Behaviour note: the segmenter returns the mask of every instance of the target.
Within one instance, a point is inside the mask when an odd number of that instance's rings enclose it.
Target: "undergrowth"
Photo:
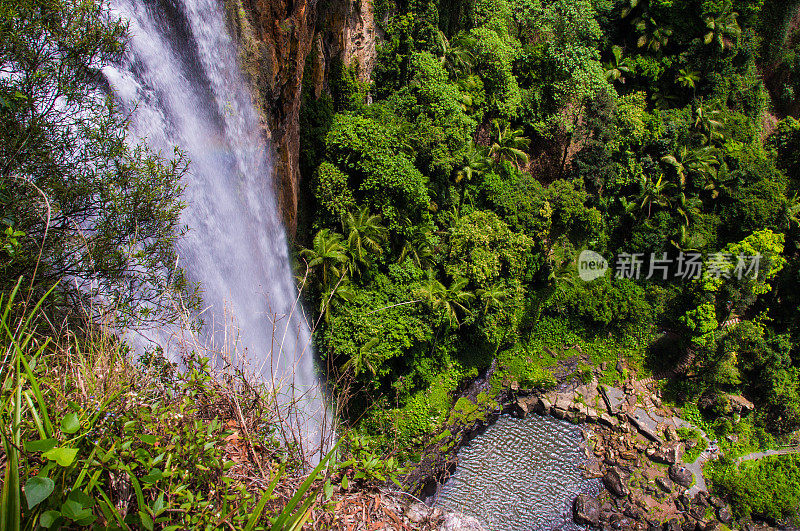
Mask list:
[[[0,426],[5,464],[0,512],[0,528],[7,530],[46,528],[104,527],[111,529],[245,529],[296,530],[311,517],[312,507],[330,495],[330,476],[336,469],[353,468],[353,462],[334,466],[335,447],[309,475],[296,449],[284,436],[268,391],[233,371],[221,379],[208,359],[188,354],[180,370],[156,352],[135,363],[126,345],[100,327],[88,325],[80,330],[56,329],[46,320],[39,304],[29,309],[15,291],[0,298],[2,346],[0,350]]]

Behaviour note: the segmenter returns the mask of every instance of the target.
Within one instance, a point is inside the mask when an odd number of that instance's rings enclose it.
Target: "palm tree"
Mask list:
[[[679,251],[686,252],[699,252],[707,243],[703,237],[696,234],[690,233],[686,225],[681,225],[679,240],[671,240],[672,245],[676,247]]]
[[[303,250],[300,254],[307,259],[309,268],[316,271],[321,281],[321,286],[323,290],[329,287],[334,279],[338,280],[345,274],[347,265],[349,261],[342,245],[342,235],[327,229],[321,229],[314,238],[312,248]]]
[[[704,18],[705,25],[707,30],[703,38],[703,43],[707,45],[711,45],[723,52],[727,48],[733,46],[740,37],[742,32],[737,20],[738,13],[728,11],[722,13],[716,17],[712,16],[708,16]]]
[[[712,174],[708,176],[705,183],[704,190],[708,191],[711,199],[716,199],[723,193],[727,192],[729,187],[728,186],[732,179],[730,177],[724,167],[719,169]]]
[[[605,77],[610,84],[618,81],[623,84],[625,83],[624,75],[629,73],[630,70],[627,61],[622,58],[623,51],[621,47],[615,44],[612,48],[612,59],[609,61],[603,64],[605,71]]]
[[[508,294],[504,287],[497,283],[492,285],[486,289],[480,289],[476,291],[476,294],[483,304],[483,314],[486,315],[491,307],[497,307],[501,306],[503,300],[507,298]]]
[[[466,305],[475,297],[472,293],[464,289],[467,284],[467,280],[463,278],[455,278],[448,289],[431,274],[428,275],[430,276],[419,291],[419,296],[428,303],[433,310],[438,313],[440,312],[446,317],[448,326],[453,327],[461,326],[458,317],[459,313],[469,314],[470,312]]]
[[[403,262],[409,256],[415,265],[421,269],[424,269],[432,265],[434,253],[434,247],[430,239],[433,232],[433,227],[429,225],[423,225],[419,226],[413,226],[411,233],[405,240],[397,263]]]
[[[334,303],[351,302],[355,299],[356,293],[352,285],[348,279],[342,278],[339,282],[324,289],[320,299],[319,308],[319,312],[323,317],[326,323],[330,323],[331,313],[331,307]]]
[[[457,83],[461,96],[461,106],[463,111],[468,114],[472,114],[476,109],[477,104],[472,95],[482,90],[479,84],[480,77],[472,75],[463,79],[459,79]]]
[[[346,244],[347,250],[351,257],[350,264],[350,271],[354,274],[359,274],[359,265],[367,263],[368,254],[382,254],[382,245],[386,240],[388,230],[380,224],[381,216],[370,214],[367,207],[363,207],[355,212],[347,212],[342,220],[342,228],[346,238]]]
[[[436,42],[441,63],[448,72],[452,78],[459,78],[461,74],[470,74],[475,57],[472,51],[476,43],[476,39],[468,33],[461,33],[455,36],[452,41],[447,39],[443,32],[437,29]]]
[[[674,169],[678,178],[680,189],[684,189],[694,175],[700,177],[704,183],[711,179],[716,172],[720,164],[714,149],[708,146],[693,150],[682,145],[677,155],[666,155],[660,160]]]
[[[696,85],[700,80],[700,76],[699,72],[687,69],[680,69],[677,78],[678,83],[685,88],[690,88],[694,91],[696,89]]]
[[[455,177],[455,182],[459,183],[462,181],[471,182],[474,176],[480,176],[488,167],[489,162],[487,158],[485,148],[476,145],[471,139],[465,152],[462,165],[456,170]]]
[[[464,199],[466,186],[475,177],[481,175],[489,168],[489,159],[487,158],[485,148],[478,146],[471,140],[468,145],[467,149],[462,160],[462,165],[456,169],[454,179],[457,184],[461,183],[460,195],[457,212],[460,214]]]
[[[648,176],[642,176],[642,192],[639,198],[639,210],[643,211],[647,205],[647,217],[650,218],[653,204],[663,207],[669,206],[670,201],[666,193],[672,186],[665,180],[663,174],[660,174],[656,182]]]
[[[688,227],[692,221],[700,215],[700,209],[702,205],[702,201],[697,197],[688,197],[682,190],[678,195],[674,202],[677,213],[683,218],[685,227]]]
[[[784,215],[787,221],[787,229],[791,229],[793,225],[798,227],[800,224],[800,199],[796,192],[792,197],[788,199],[785,206]]]
[[[525,150],[529,147],[530,141],[528,138],[524,137],[522,129],[511,129],[509,123],[495,119],[492,122],[495,140],[489,150],[489,156],[513,161],[518,167],[521,160],[523,165],[528,163],[528,155]]]
[[[378,337],[373,337],[357,350],[355,354],[341,367],[345,370],[352,370],[355,377],[368,370],[374,377],[376,374],[376,367],[375,363],[378,359],[380,355],[374,348],[381,342]]]
[[[636,32],[640,34],[636,44],[640,48],[644,47],[649,51],[654,52],[658,52],[666,47],[673,32],[671,28],[659,25],[652,17],[646,15],[635,20],[633,24]]]
[[[708,111],[699,105],[695,111],[695,121],[693,126],[694,130],[698,133],[703,144],[708,145],[714,142],[720,142],[724,140],[724,136],[719,130],[724,127],[723,122],[719,120],[720,111],[716,110]]]

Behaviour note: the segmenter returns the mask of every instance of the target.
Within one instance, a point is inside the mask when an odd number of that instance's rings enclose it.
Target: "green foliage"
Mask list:
[[[349,176],[350,188],[358,201],[362,201],[380,213],[395,227],[399,222],[402,214],[417,219],[427,208],[429,201],[425,178],[414,166],[411,160],[403,154],[404,146],[397,134],[385,125],[364,117],[352,114],[337,114],[326,137],[327,159],[343,172]],[[342,178],[337,174],[332,176],[335,184]],[[346,200],[342,199],[338,202],[344,206]]]
[[[142,528],[147,529],[215,529],[224,521],[238,529],[253,529],[258,525],[277,531],[300,530],[318,496],[312,484],[334,456],[335,448],[304,481],[285,505],[265,512],[265,503],[276,499],[272,492],[285,473],[285,464],[278,467],[268,488],[256,498],[226,474],[235,463],[224,458],[223,449],[233,432],[223,429],[221,420],[204,413],[221,398],[207,359],[188,358],[186,370],[170,379],[156,379],[127,365],[121,345],[105,338],[67,336],[67,349],[49,338],[41,341],[36,329],[41,301],[16,323],[10,321],[11,307],[16,304],[16,289],[8,298],[0,297],[3,310],[0,326],[5,340],[2,356],[5,360],[0,398],[0,420],[5,452],[9,463],[4,480],[0,514],[4,529],[80,527],[103,525],[118,529]],[[266,448],[278,449],[270,428],[255,439]],[[129,485],[132,499],[119,498],[119,485]]]
[[[691,442],[692,445],[690,449],[688,444],[682,459],[684,463],[694,463],[699,456],[708,448],[708,441],[704,438],[699,430],[687,428],[679,428],[677,432],[681,439],[685,443]]]
[[[38,297],[60,279],[70,278],[56,289],[59,294],[47,302],[78,310],[100,296],[115,306],[117,318],[134,322],[176,318],[176,310],[163,295],[187,288],[183,273],[176,269],[175,240],[180,231],[181,181],[187,163],[179,152],[170,161],[126,140],[126,117],[117,112],[112,100],[99,93],[96,86],[97,69],[120,58],[126,24],[114,17],[104,1],[71,2],[14,0],[0,2],[0,70],[14,73],[0,81],[0,217],[3,229],[14,227],[0,260],[0,291],[10,291],[16,278],[36,272],[34,286]]]
[[[475,67],[482,77],[490,109],[498,115],[505,118],[511,118],[516,115],[521,101],[521,95],[518,83],[512,72],[513,63],[519,51],[518,41],[514,39],[505,39],[492,28],[486,26],[482,26],[472,30],[471,34],[475,41]]]
[[[450,238],[450,254],[452,258],[445,266],[448,274],[466,278],[477,287],[486,288],[502,276],[506,278],[519,278],[526,264],[526,254],[534,242],[525,235],[511,232],[507,225],[492,212],[476,211],[466,216],[462,217],[452,231]]]
[[[776,521],[784,518],[797,519],[800,505],[800,460],[797,455],[768,457],[755,461],[746,461],[737,466],[729,461],[723,461],[718,465],[713,467],[711,476],[715,491],[728,497],[737,516],[744,517],[752,515]]]
[[[617,327],[630,326],[634,328],[646,327],[654,318],[652,309],[646,298],[645,290],[629,279],[616,278],[612,280],[605,276],[588,283],[582,282],[569,289],[566,295],[558,301],[559,306],[564,308],[563,312],[592,326],[604,326],[613,325]]]
[[[320,207],[320,221],[326,220],[330,223],[340,219],[356,206],[352,190],[349,186],[347,175],[334,165],[328,162],[323,162],[317,169],[314,176],[315,197]]]
[[[733,453],[768,440],[765,428],[782,433],[800,424],[799,359],[793,345],[800,334],[794,291],[799,264],[796,254],[800,213],[797,197],[797,121],[783,119],[770,135],[769,94],[785,108],[794,100],[775,98],[776,90],[792,90],[794,39],[786,36],[790,11],[759,0],[741,2],[685,0],[613,1],[479,0],[448,5],[423,1],[378,4],[387,38],[380,44],[370,105],[354,84],[355,100],[340,105],[323,140],[325,154],[316,167],[317,228],[338,232],[343,215],[376,215],[386,227],[370,250],[340,243],[349,263],[343,290],[316,290],[331,302],[318,339],[321,352],[354,377],[375,406],[358,424],[377,446],[411,445],[403,455],[413,455],[430,432],[454,417],[472,418],[484,409],[451,396],[463,380],[496,361],[492,393],[515,382],[526,387],[553,385],[556,366],[567,358],[580,369],[575,377],[592,378],[604,362],[599,380],[612,385],[625,377],[614,369],[621,355],[640,377],[657,371],[649,346],[658,330],[671,330],[674,349],[693,353],[689,377],[675,383],[686,395],[685,415],[711,434],[741,433],[741,444],[728,447]],[[627,279],[606,276],[589,283],[579,280],[574,261],[585,248],[609,257],[623,253],[643,253],[645,272],[652,253],[675,261],[679,252],[700,252],[705,273],[701,278]],[[736,422],[728,406],[730,394],[742,394],[756,403],[757,413]],[[761,255],[758,274],[739,277],[738,255]],[[702,396],[720,405],[704,423],[694,402]],[[783,64],[774,74],[766,65]],[[352,420],[364,412],[353,406]]]
[[[349,469],[343,479],[343,485],[349,483],[349,479],[365,482],[378,481],[383,483],[390,481],[401,487],[399,477],[408,470],[401,466],[395,457],[384,458],[378,449],[365,437],[350,431],[346,438],[347,451],[350,459],[336,465],[340,469]]]

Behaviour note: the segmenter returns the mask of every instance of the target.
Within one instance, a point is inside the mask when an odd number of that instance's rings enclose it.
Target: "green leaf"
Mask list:
[[[46,499],[54,490],[54,482],[50,478],[34,476],[25,483],[25,494],[28,505],[28,509],[31,509]]]
[[[141,478],[142,481],[148,483],[155,483],[163,478],[163,472],[157,468],[152,468],[148,474]]]
[[[69,413],[62,419],[61,424],[62,431],[67,434],[72,434],[76,432],[80,429],[80,421],[78,415],[74,412]]]
[[[94,506],[95,500],[90,497],[81,490],[74,490],[69,493],[68,499],[78,502],[82,507],[86,508]]]
[[[88,526],[94,522],[97,518],[97,516],[91,513],[88,509],[82,512],[87,514],[86,516],[76,521],[76,524],[80,526]]]
[[[54,510],[50,510],[43,513],[39,518],[39,525],[44,528],[49,528],[53,526],[57,519],[61,517],[61,512]]]
[[[141,441],[147,444],[154,445],[158,440],[158,438],[152,435],[144,434],[143,434],[139,436],[139,437]]]
[[[345,474],[342,478],[341,485],[342,489],[347,490],[349,487],[349,481],[347,476]]]
[[[24,443],[24,447],[27,452],[45,452],[52,449],[56,446],[58,441],[53,438],[47,438],[34,441],[27,441]]]
[[[61,514],[66,517],[74,521],[80,520],[88,517],[91,513],[90,509],[85,509],[82,504],[74,500],[68,499],[61,505]]]
[[[152,508],[154,513],[157,517],[164,509],[164,493],[162,492],[155,501]]]
[[[151,531],[154,529],[153,518],[145,512],[139,510],[139,514],[142,525],[144,527],[148,530]]]
[[[65,467],[70,466],[73,462],[77,454],[78,450],[74,448],[57,447],[43,453],[41,457],[57,462],[60,466]]]

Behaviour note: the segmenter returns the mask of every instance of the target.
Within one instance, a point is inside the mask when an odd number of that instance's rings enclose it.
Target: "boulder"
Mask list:
[[[610,519],[611,529],[621,531],[634,529],[635,523],[632,519],[620,514],[614,514]]]
[[[733,517],[728,507],[726,506],[722,506],[717,509],[716,514],[719,521],[728,526],[733,523]]]
[[[532,403],[531,405],[527,397],[521,397],[516,399],[511,409],[511,415],[516,418],[525,418],[529,414],[532,409]]]
[[[546,397],[540,397],[535,405],[536,412],[542,415],[546,415],[551,414],[552,402]]]
[[[659,408],[662,406],[662,402],[660,398],[656,395],[654,393],[651,397],[651,401],[655,407]]]
[[[643,435],[652,441],[659,443],[662,442],[657,431],[657,423],[652,416],[649,415],[647,411],[642,408],[637,408],[633,411],[626,414],[628,421]]]
[[[453,512],[454,513],[445,513],[442,523],[439,528],[440,531],[486,531],[483,526],[476,518]]]
[[[644,514],[638,507],[629,505],[624,510],[623,514],[635,520],[640,520],[644,518]]]
[[[667,440],[672,441],[677,441],[680,439],[677,433],[677,431],[675,427],[671,425],[669,425],[664,429],[665,435]]]
[[[706,508],[702,506],[693,504],[690,509],[689,513],[693,517],[699,521],[703,520],[705,518]]]
[[[719,508],[724,506],[725,504],[722,499],[716,496],[710,496],[709,499],[709,503],[716,508]]]
[[[649,456],[653,461],[664,464],[673,465],[680,461],[684,453],[684,447],[682,443],[678,441],[671,441],[661,446],[659,449]]]
[[[728,395],[728,399],[731,405],[733,410],[740,413],[746,413],[753,410],[755,406],[752,402],[740,395]]]
[[[668,473],[670,479],[676,483],[685,487],[689,487],[692,485],[694,478],[693,473],[684,466],[678,464],[674,464],[669,467]]]
[[[682,531],[695,531],[697,528],[697,522],[693,519],[691,517],[687,517],[681,525],[681,527]]]
[[[626,484],[626,478],[618,467],[610,467],[607,471],[603,478],[603,482],[606,488],[615,496],[620,497],[624,497],[629,494],[629,490]]]
[[[619,422],[617,418],[613,417],[607,413],[602,413],[599,417],[599,423],[606,426],[610,428],[614,428],[618,426]]]
[[[689,511],[691,507],[692,499],[684,492],[679,495],[675,500],[676,506],[679,510],[684,511]]]
[[[430,508],[426,505],[422,503],[416,502],[407,507],[404,514],[411,522],[419,524],[426,520],[428,517],[430,512]]]
[[[671,493],[674,486],[673,483],[669,478],[663,477],[657,477],[656,482],[657,486],[666,493]]]
[[[598,500],[595,498],[584,494],[580,494],[575,499],[573,505],[573,518],[575,522],[579,524],[597,526],[600,519],[600,506]]]

